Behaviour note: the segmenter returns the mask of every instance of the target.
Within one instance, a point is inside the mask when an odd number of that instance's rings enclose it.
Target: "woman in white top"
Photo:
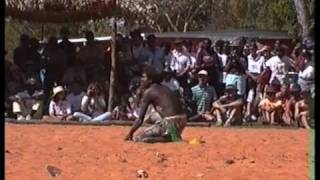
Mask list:
[[[112,116],[112,112],[105,112],[106,110],[106,103],[105,98],[102,92],[103,92],[101,87],[96,83],[92,83],[88,86],[87,93],[82,99],[81,106],[81,111],[83,112],[76,112],[72,115],[76,118],[80,120],[78,121],[92,121],[90,122],[104,121],[111,120]]]
[[[298,83],[301,87],[303,92],[304,91],[310,91],[313,86],[314,82],[314,77],[315,73],[314,71],[314,67],[311,61],[311,54],[306,51],[304,51],[302,52],[305,57],[304,62],[300,63],[298,66],[299,71],[298,78]]]
[[[51,119],[58,120],[64,120],[68,121],[72,119],[71,107],[70,103],[66,100],[65,91],[63,87],[62,86],[58,86],[54,88],[53,89],[53,94],[51,102],[50,100],[49,111],[49,117],[44,117],[44,119],[48,119],[53,120]]]

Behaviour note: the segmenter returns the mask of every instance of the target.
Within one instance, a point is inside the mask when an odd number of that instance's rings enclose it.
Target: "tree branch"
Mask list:
[[[173,24],[172,20],[169,15],[168,13],[164,13],[165,16],[168,21],[169,25],[172,27],[175,32],[179,32],[178,31],[177,27]]]

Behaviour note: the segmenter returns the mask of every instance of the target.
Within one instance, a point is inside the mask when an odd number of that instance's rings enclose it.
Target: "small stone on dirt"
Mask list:
[[[62,171],[62,170],[56,167],[49,165],[48,164],[47,169],[49,173],[52,177],[56,177],[60,175]]]
[[[9,154],[12,153],[8,150],[4,151]]]
[[[201,174],[197,174],[196,177],[200,178],[204,176],[204,174],[200,173]]]
[[[57,150],[60,151],[64,148],[58,147]]]
[[[255,160],[251,160],[250,163],[255,163]]]
[[[234,164],[236,162],[233,160],[226,160],[225,163],[228,164]]]
[[[136,176],[139,178],[148,178],[148,173],[144,170],[140,169],[139,171],[138,169]]]

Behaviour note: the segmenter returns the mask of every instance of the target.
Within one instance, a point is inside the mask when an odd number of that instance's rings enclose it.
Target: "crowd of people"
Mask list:
[[[180,40],[159,44],[157,38],[151,34],[144,40],[139,30],[132,31],[127,37],[119,34],[116,37],[116,94],[113,98],[116,105],[111,112],[107,111],[109,84],[109,74],[111,67],[111,53],[110,48],[94,40],[94,34],[90,31],[86,32],[86,44],[78,46],[70,42],[68,28],[63,28],[60,33],[61,37],[60,43],[55,36],[50,37],[47,44],[42,49],[37,38],[31,38],[25,34],[21,35],[20,44],[14,51],[13,61],[6,60],[6,75],[5,98],[6,116],[13,117],[19,120],[39,119],[89,122],[115,120],[125,120],[134,121],[139,117],[140,111],[141,98],[144,91],[140,84],[144,67],[151,67],[159,76],[156,82],[170,89],[180,100],[189,121],[208,121],[220,126],[239,125],[250,122],[260,122],[271,125],[295,126],[310,128],[309,122],[311,117],[312,103],[314,96],[314,56],[312,51],[313,47],[306,43],[297,41],[293,49],[277,40],[273,45],[262,44],[258,39],[248,39],[244,38],[232,42],[220,40],[213,43],[209,38],[197,44],[189,40]],[[162,116],[150,105],[145,120],[153,124],[160,120]]]

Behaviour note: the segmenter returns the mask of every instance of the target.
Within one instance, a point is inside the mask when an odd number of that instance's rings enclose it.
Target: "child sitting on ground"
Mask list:
[[[308,121],[310,118],[310,107],[309,103],[310,93],[309,91],[302,91],[301,95],[302,97],[302,99],[298,101],[295,105],[295,111],[294,120],[298,122],[298,126],[300,127],[302,126],[303,128],[310,129],[310,127],[308,123]]]
[[[289,88],[289,97],[287,101],[286,100],[285,105],[283,117],[284,122],[288,125],[293,125],[294,119],[295,106],[297,102],[301,100],[301,88],[299,84],[295,83],[296,84],[291,84]]]
[[[269,123],[270,125],[274,125],[280,118],[280,114],[282,106],[281,100],[277,99],[276,96],[276,91],[273,86],[268,86],[268,87],[266,90],[266,98],[262,99],[259,105],[259,109],[262,115],[263,120],[261,121],[265,124]]]
[[[286,105],[288,100],[290,99],[289,86],[287,83],[285,83],[281,85],[281,87],[280,92],[277,92],[276,95],[276,99],[281,100],[282,103],[281,114],[283,114],[282,116],[282,120],[281,124],[282,123],[285,125],[290,125],[291,123],[290,119],[285,112],[286,110]]]

